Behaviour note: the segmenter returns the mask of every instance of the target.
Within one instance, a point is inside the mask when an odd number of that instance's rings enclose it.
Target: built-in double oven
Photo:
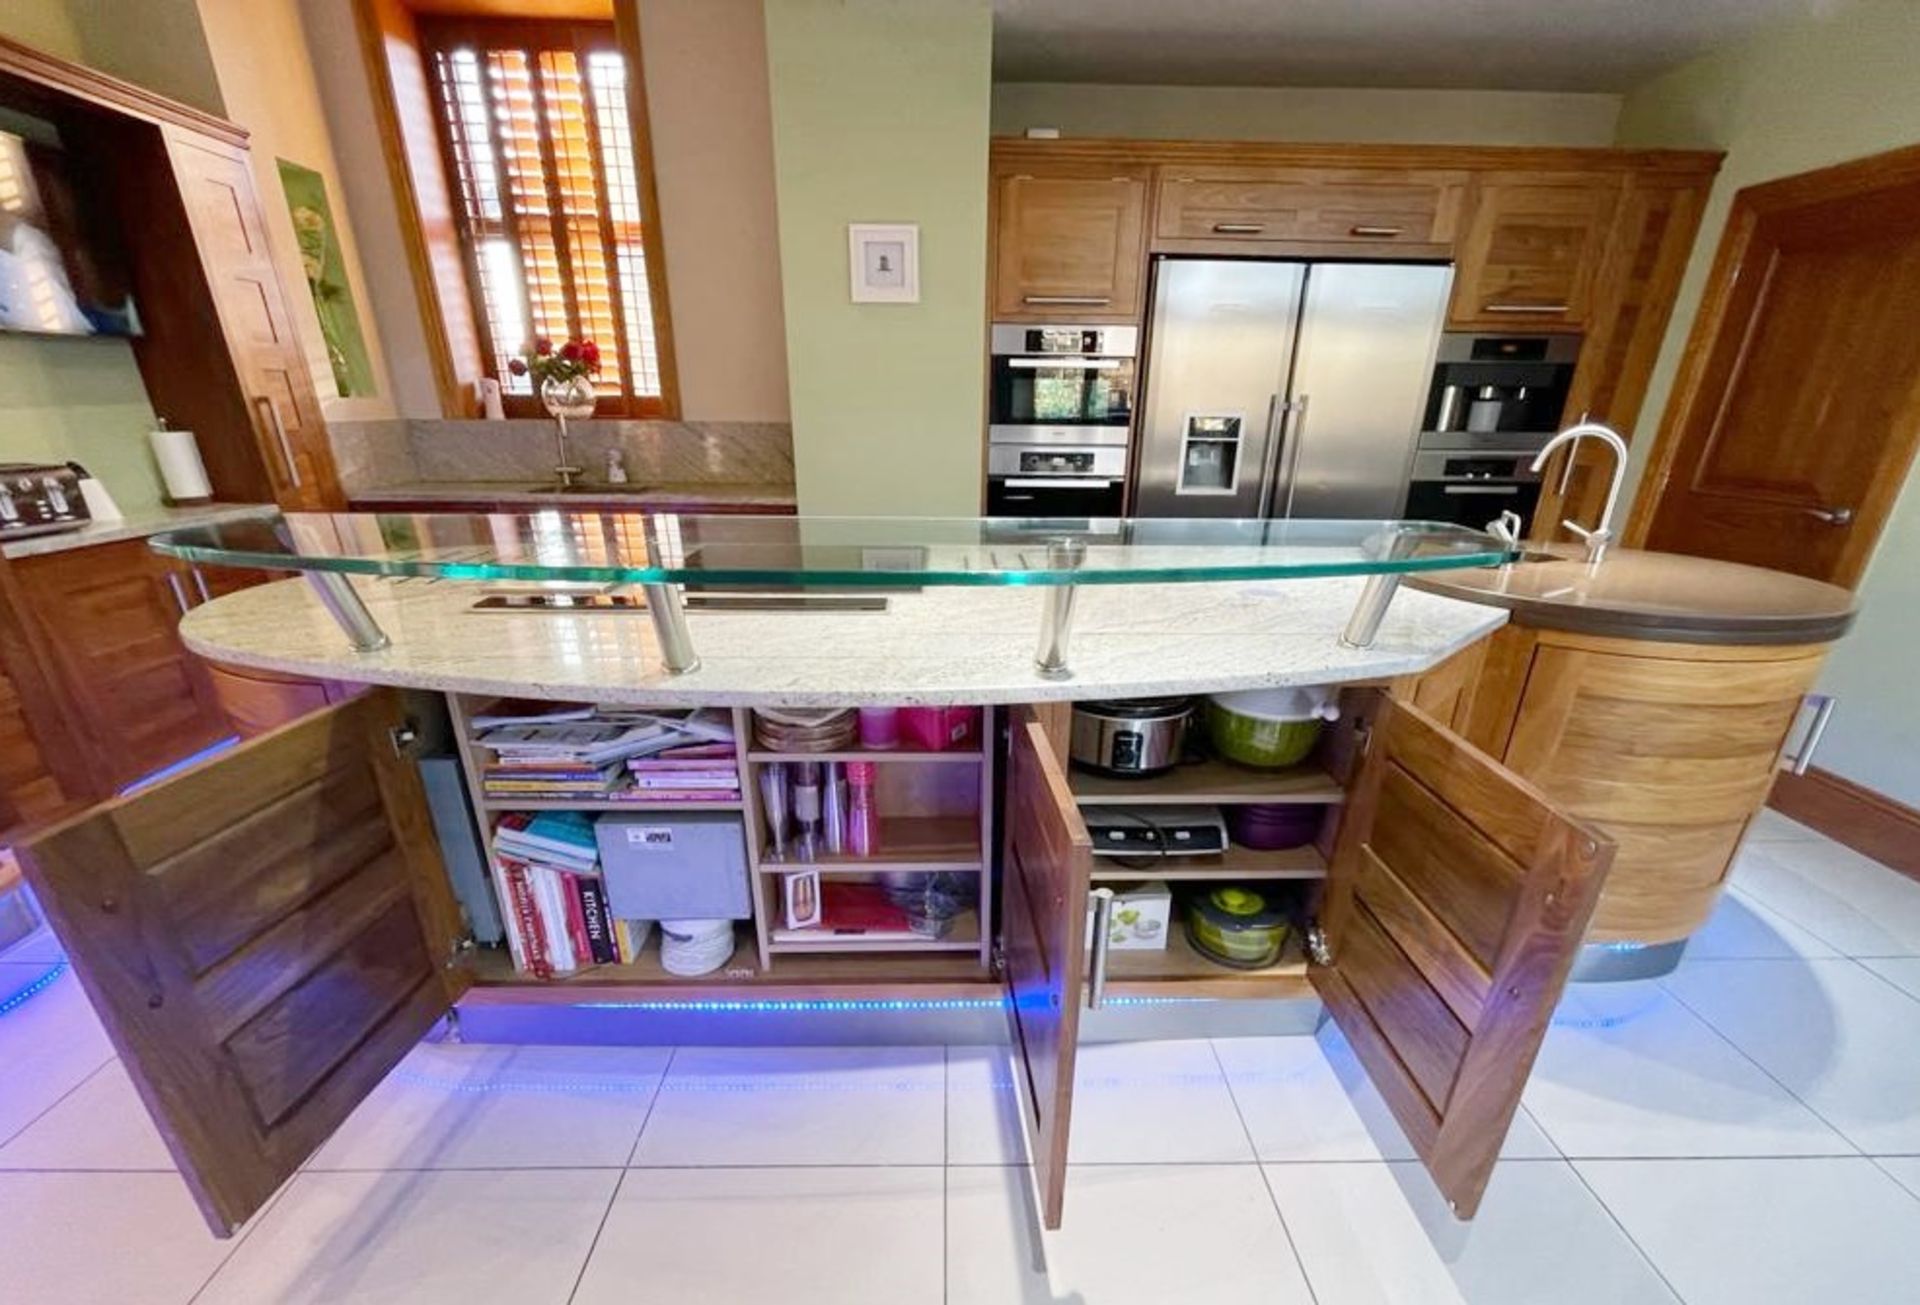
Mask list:
[[[998,324],[992,328],[988,471],[988,513],[995,516],[1114,517],[1123,513],[1138,350],[1138,329],[1130,326]]]

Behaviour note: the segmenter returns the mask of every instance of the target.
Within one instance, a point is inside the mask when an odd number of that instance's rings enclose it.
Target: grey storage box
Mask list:
[[[622,919],[746,919],[750,917],[748,866],[742,817],[736,813],[641,813],[613,812],[600,816],[595,826],[601,864],[614,914]]]

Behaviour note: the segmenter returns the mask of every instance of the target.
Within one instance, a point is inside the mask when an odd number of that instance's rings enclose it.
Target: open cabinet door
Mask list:
[[[402,698],[384,689],[308,716],[133,796],[103,804],[22,844],[20,857],[74,969],[213,1231],[230,1236],[331,1133],[451,1005],[457,980],[445,965],[461,932],[416,769],[401,748]]]
[[[1086,912],[1092,860],[1091,840],[1068,785],[1066,773],[1032,707],[1013,710],[1006,784],[1002,903],[1004,979],[1012,1033],[1016,1087],[1044,1225],[1056,1229],[1061,1223],[1079,1014],[1086,974]]]
[[[1312,982],[1459,1219],[1476,1211],[1546,1029],[1582,940],[1614,849],[1609,841],[1557,811],[1539,791],[1411,706],[1370,692],[1359,708],[1371,721],[1366,752],[1331,863]]]

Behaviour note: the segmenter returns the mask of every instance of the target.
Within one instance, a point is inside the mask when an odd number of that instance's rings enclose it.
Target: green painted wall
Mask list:
[[[1683,66],[1627,95],[1617,135],[1620,145],[1721,148],[1727,153],[1652,381],[1647,411],[1663,411],[1734,192],[1750,184],[1920,142],[1920,77],[1915,76],[1915,56],[1920,50],[1920,5],[1911,0],[1858,0],[1820,19],[1798,23]],[[1837,647],[1820,687],[1841,698],[1818,764],[1909,804],[1920,804],[1920,693],[1915,690],[1913,656],[1920,643],[1920,467],[1916,462],[1860,589],[1863,614],[1853,634]],[[1642,441],[1635,453],[1643,460],[1650,441]]]
[[[986,212],[992,15],[983,0],[765,0],[784,307],[798,497],[804,513],[869,515],[976,515],[979,509],[982,471]],[[849,297],[847,225],[854,222],[919,223],[922,301],[914,305],[853,305]]]
[[[148,455],[144,432],[152,427],[153,417],[129,344],[121,340],[95,339],[64,340],[0,333],[0,461],[81,461],[108,487],[124,510],[158,504],[160,486]],[[0,33],[70,60],[86,61],[85,28],[63,0],[10,0],[0,7]]]

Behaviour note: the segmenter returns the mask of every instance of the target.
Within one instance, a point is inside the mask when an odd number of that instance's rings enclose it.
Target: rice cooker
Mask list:
[[[1183,697],[1082,702],[1073,707],[1069,752],[1072,761],[1086,769],[1118,776],[1146,776],[1164,772],[1179,762],[1192,707],[1191,699]]]

